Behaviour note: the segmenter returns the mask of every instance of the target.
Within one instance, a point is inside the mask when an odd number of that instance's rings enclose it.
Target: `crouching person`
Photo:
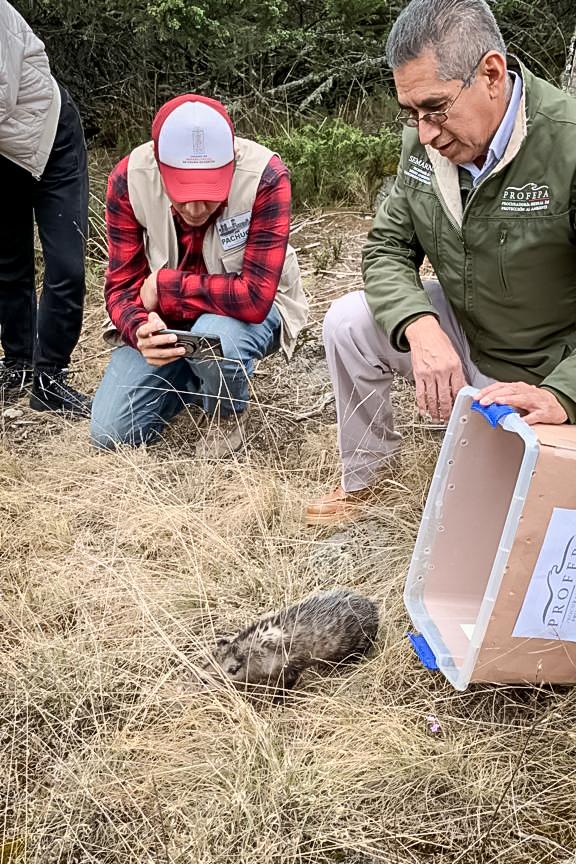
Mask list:
[[[386,48],[401,110],[397,118],[406,125],[397,179],[391,193],[378,212],[363,252],[364,292],[353,292],[334,302],[325,319],[324,334],[328,364],[335,391],[342,470],[341,486],[307,506],[308,524],[332,524],[360,517],[380,478],[394,473],[401,436],[395,428],[390,395],[394,372],[414,380],[419,411],[441,422],[448,422],[458,390],[467,383],[480,389],[479,402],[508,404],[522,413],[527,424],[576,423],[576,101],[537,77],[508,53],[496,21],[486,0],[412,0],[394,23]],[[439,279],[422,283],[418,268],[425,253]]]
[[[116,165],[110,176],[106,203],[109,258],[105,284],[106,305],[118,342],[93,403],[91,441],[101,449],[156,441],[168,421],[189,405],[198,405],[207,415],[206,433],[197,448],[197,454],[218,459],[240,448],[250,396],[250,382],[255,362],[281,348],[289,359],[308,312],[294,250],[288,245],[291,194],[288,170],[277,155],[259,144],[235,136],[232,123],[221,102],[187,93],[162,105],[152,124],[152,141],[138,147]],[[224,359],[184,358],[185,348],[175,346],[176,336],[157,333],[165,327],[219,336]]]

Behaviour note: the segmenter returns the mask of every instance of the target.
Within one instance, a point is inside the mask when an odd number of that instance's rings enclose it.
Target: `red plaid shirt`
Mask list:
[[[219,210],[201,227],[188,226],[173,212],[178,242],[178,269],[164,268],[158,272],[157,283],[159,305],[158,312],[168,326],[185,329],[202,313],[213,313],[233,317],[248,323],[260,323],[267,316],[275,297],[284,262],[289,233],[291,192],[288,170],[277,156],[273,156],[262,174],[253,207],[241,274],[208,274],[202,254],[202,247],[205,231],[218,215]],[[108,264],[105,280],[105,301],[110,318],[125,340],[135,346],[137,328],[147,321],[148,316],[140,297],[140,289],[150,270],[144,249],[144,231],[134,214],[128,195],[127,174],[128,156],[115,166],[108,180],[106,211],[108,246]]]

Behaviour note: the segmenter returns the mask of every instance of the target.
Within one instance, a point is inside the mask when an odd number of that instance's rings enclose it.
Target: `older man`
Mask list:
[[[91,432],[94,445],[108,449],[120,443],[135,445],[156,441],[166,423],[191,403],[200,406],[208,420],[196,454],[212,458],[224,457],[241,447],[255,361],[281,348],[289,358],[307,314],[295,252],[288,244],[291,194],[288,171],[277,155],[255,142],[235,136],[230,118],[221,102],[195,94],[184,94],[162,105],[152,124],[152,141],[138,147],[118,164],[110,176],[107,198],[109,258],[105,289],[107,309],[123,345],[116,348],[94,401]],[[224,358],[184,357],[185,347],[175,346],[177,336],[158,333],[167,327],[220,337]]]
[[[43,45],[17,11],[5,0],[0,0],[0,187],[2,194],[0,213],[0,335],[4,356],[0,364],[0,406],[21,396],[31,383],[30,406],[36,410],[48,410],[83,416],[90,416],[90,400],[71,386],[67,379],[67,368],[81,331],[85,289],[85,244],[88,220],[88,181],[86,147],[79,114],[68,92],[53,79]],[[43,289],[37,305],[35,278],[34,219],[37,225],[44,261]]]
[[[328,362],[336,396],[343,483],[327,496],[307,506],[309,524],[337,522],[357,516],[376,481],[390,469],[402,438],[395,429],[389,398],[393,371],[414,379],[419,410],[437,420],[448,419],[456,393],[466,382],[481,388],[481,402],[509,403],[523,413],[528,424],[576,422],[576,101],[534,75],[508,55],[497,24],[485,0],[412,0],[395,22],[387,42],[387,57],[393,72],[405,133],[396,184],[377,215],[362,255],[365,291],[348,294],[334,303],[325,319],[324,334]],[[418,270],[427,254],[439,281],[421,282]]]

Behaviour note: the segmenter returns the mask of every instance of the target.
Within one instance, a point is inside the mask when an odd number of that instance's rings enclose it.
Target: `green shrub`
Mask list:
[[[163,100],[190,90],[219,98],[231,108],[240,130],[251,129],[251,118],[271,118],[299,126],[313,121],[316,116],[349,117],[351,108],[359,111],[353,125],[366,124],[364,105],[381,92],[393,94],[392,76],[383,56],[388,29],[407,0],[186,0],[11,0],[45,42],[52,68],[59,81],[69,88],[80,109],[87,136],[93,143],[126,149],[149,133],[151,119]],[[576,23],[575,0],[494,0],[494,10],[510,48],[538,74],[556,82],[565,65],[567,45]],[[261,136],[270,125],[259,126]],[[386,115],[376,118],[376,123],[385,121]]]
[[[378,134],[368,134],[356,127],[338,120],[325,120],[319,126],[308,124],[283,135],[260,139],[262,143],[278,153],[291,170],[294,205],[319,206],[333,204],[370,206],[385,176],[395,172],[400,148],[400,134],[386,127]]]

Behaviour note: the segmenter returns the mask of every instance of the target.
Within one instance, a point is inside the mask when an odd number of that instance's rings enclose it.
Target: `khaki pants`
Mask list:
[[[367,304],[363,290],[345,295],[332,304],[324,320],[323,335],[329,370],[335,394],[338,424],[338,442],[342,463],[342,486],[347,493],[369,487],[374,482],[376,472],[385,467],[390,458],[400,446],[402,435],[395,429],[390,397],[394,371],[412,381],[411,354],[394,351],[385,332],[377,325]],[[450,339],[462,362],[465,376],[469,384],[480,388],[492,383],[493,379],[482,374],[471,360],[469,346],[464,333],[443,293],[440,284],[435,281],[426,281],[423,286],[439,317],[439,323]]]

